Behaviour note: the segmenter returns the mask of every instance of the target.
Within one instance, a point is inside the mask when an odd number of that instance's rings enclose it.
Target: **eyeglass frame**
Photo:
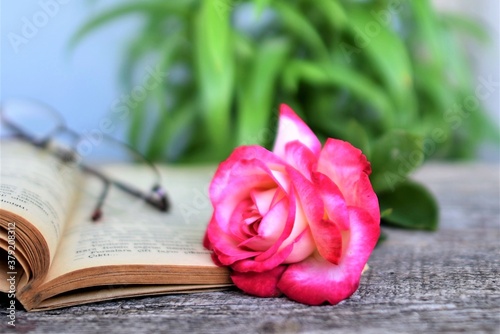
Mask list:
[[[82,171],[98,178],[103,182],[104,187],[99,197],[95,208],[90,218],[94,222],[98,221],[103,216],[102,209],[109,190],[112,185],[129,194],[143,200],[148,204],[162,212],[168,212],[171,206],[166,192],[161,185],[161,177],[159,172],[155,165],[127,143],[118,140],[105,134],[101,134],[108,140],[116,143],[125,147],[132,152],[143,159],[146,164],[148,164],[156,176],[157,182],[152,185],[151,192],[147,194],[140,190],[132,186],[118,180],[108,177],[97,169],[81,162],[77,164]],[[78,132],[68,127],[60,113],[45,103],[32,99],[22,99],[22,101],[28,101],[39,105],[43,107],[59,120],[58,125],[47,135],[43,139],[39,140],[27,133],[5,117],[4,106],[4,102],[0,106],[0,121],[13,131],[15,136],[27,142],[40,149],[47,149],[49,145],[52,141],[57,142],[54,137],[60,133],[70,134],[74,138],[78,139],[83,137]],[[78,154],[74,147],[57,150],[53,154],[62,161],[66,163],[77,160],[74,157]]]

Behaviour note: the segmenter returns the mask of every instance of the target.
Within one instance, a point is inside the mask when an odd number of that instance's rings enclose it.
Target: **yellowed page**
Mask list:
[[[0,168],[0,208],[25,218],[41,233],[47,242],[50,259],[54,257],[63,229],[66,218],[73,205],[75,184],[78,173],[75,169],[64,165],[54,156],[29,144],[18,141],[6,140],[0,142],[0,153],[1,157]]]
[[[84,195],[81,203],[65,231],[55,259],[46,278],[46,282],[64,274],[81,269],[103,266],[116,265],[159,265],[215,267],[208,252],[202,246],[203,235],[211,214],[211,206],[207,195],[208,185],[214,171],[214,167],[203,168],[197,167],[161,167],[163,181],[172,204],[171,209],[167,214],[151,208],[142,201],[125,194],[119,190],[113,190],[104,209],[104,215],[101,221],[97,223],[89,221],[89,214],[95,204],[95,198]],[[146,181],[140,177],[144,175],[144,168],[124,165],[112,167],[112,174],[124,177],[138,184]],[[99,185],[91,178],[85,181],[90,187]]]

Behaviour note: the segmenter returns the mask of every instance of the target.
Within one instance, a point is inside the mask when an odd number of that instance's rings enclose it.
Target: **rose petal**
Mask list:
[[[297,205],[295,223],[289,238],[282,244],[286,245],[290,242],[295,242],[296,237],[301,233],[308,229],[308,235],[302,239],[300,249],[296,246],[290,257],[285,261],[291,263],[295,261],[299,261],[310,255],[314,250],[316,246],[314,233],[314,230],[309,231],[309,228],[323,218],[324,210],[323,204],[320,195],[314,185],[301,173],[290,166],[286,166],[286,170],[290,178],[294,191],[298,198]]]
[[[249,253],[240,249],[236,250],[232,247],[237,247],[232,239],[214,235],[221,231],[214,227],[209,234],[209,238],[213,245],[214,251],[217,252],[219,247],[217,241],[222,246],[226,247],[223,252],[232,256],[228,258],[219,255],[219,260],[223,263],[231,261],[238,256],[242,256],[242,260],[236,261],[231,265],[234,270],[244,272],[250,271],[261,272],[269,270],[281,264],[289,256],[293,249],[293,243],[286,246],[282,246],[284,240],[288,238],[293,229],[296,213],[296,207],[294,194],[292,189],[288,198],[284,198],[278,203],[284,203],[288,202],[286,206],[286,215],[284,214],[274,222],[280,226],[283,226],[282,233],[272,246],[265,251],[251,258],[249,257],[243,258],[243,255]]]
[[[286,170],[289,176],[294,189],[294,193],[297,194],[298,199],[298,204],[302,209],[308,222],[317,221],[323,218],[324,212],[324,208],[323,204],[322,199],[316,188],[312,182],[308,180],[305,176],[293,168],[288,166]]]
[[[321,144],[317,137],[310,129],[295,113],[289,106],[282,104],[280,107],[280,114],[278,130],[274,146],[273,151],[278,157],[285,158],[285,150],[287,143],[298,140],[311,150],[316,155],[318,155],[321,149]]]
[[[240,249],[234,239],[234,238],[222,231],[214,218],[212,218],[207,229],[204,241],[204,244],[207,249],[214,251],[217,255],[218,260],[225,265],[230,265],[236,261],[247,258],[253,257],[260,254],[260,252],[251,251]]]
[[[291,243],[281,248],[275,253],[271,254],[269,258],[262,259],[254,258],[257,260],[247,259],[235,262],[231,267],[236,271],[246,272],[251,271],[258,272],[262,272],[270,270],[283,263],[286,263],[287,260],[294,257],[293,252],[297,247],[298,252],[295,254],[301,258],[297,258],[297,262],[303,260],[307,254],[310,254],[315,250],[309,246],[314,244],[310,242],[302,242],[312,237],[309,229],[306,229]]]
[[[318,171],[328,176],[337,186],[345,198],[346,204],[365,208],[373,217],[376,221],[380,219],[378,201],[368,177],[371,172],[370,164],[360,150],[356,148],[349,143],[344,141],[333,139],[328,139],[320,154],[318,165]]]
[[[282,166],[275,166],[274,168],[270,168],[271,173],[273,177],[276,181],[279,186],[280,186],[287,194],[289,190],[289,186],[290,182],[288,176],[285,172],[285,168]]]
[[[282,264],[292,251],[294,245],[293,243],[279,250],[272,253],[267,254],[267,256],[263,258],[257,259],[260,255],[252,259],[251,258],[243,259],[239,261],[234,262],[231,266],[235,271],[243,272],[247,272],[251,271],[256,272],[264,272],[272,269]]]
[[[315,251],[316,247],[310,228],[306,227],[298,237],[293,240],[293,250],[283,262],[284,263],[296,263],[301,261],[305,259],[311,255]],[[287,244],[286,240],[283,244]]]
[[[275,197],[277,189],[276,188],[272,188],[270,189],[262,190],[258,190],[256,189],[252,190],[250,194],[252,199],[256,206],[260,214],[263,216],[268,212]]]
[[[363,209],[349,207],[351,226],[350,235],[346,249],[342,256],[339,265],[332,264],[316,253],[300,263],[290,264],[278,283],[278,288],[291,299],[310,305],[319,305],[326,302],[331,304],[335,304],[351,296],[357,289],[362,271],[378,239],[380,230],[378,221],[376,221]]]
[[[315,224],[311,226],[311,230],[313,231],[315,240],[319,254],[325,259],[330,262],[337,265],[339,264],[342,253],[343,243],[342,236],[341,232],[339,228],[335,223],[331,221],[323,218],[320,222]]]
[[[328,219],[338,225],[341,230],[349,230],[349,217],[346,203],[344,198],[338,187],[325,175],[316,171],[312,176],[314,184],[320,195],[324,204],[326,215]]]
[[[299,198],[300,207],[304,212],[313,237],[313,241],[318,249],[319,253],[326,259],[334,264],[338,264],[342,250],[342,238],[340,229],[334,222],[324,218],[324,214],[325,210],[322,198],[323,192],[317,189],[336,191],[332,187],[335,185],[323,175],[319,173],[313,173],[313,175],[316,185],[306,179],[303,175],[292,168],[286,167],[292,183],[295,188]],[[333,195],[326,193],[325,197],[330,197]],[[347,217],[347,211],[345,207],[345,213]],[[325,184],[318,183],[323,181]]]
[[[236,286],[243,291],[249,294],[261,297],[277,297],[282,293],[277,288],[277,283],[286,267],[284,266],[278,266],[271,270],[262,273],[250,272],[243,273],[239,272],[233,272],[231,275],[231,279]]]
[[[238,243],[237,242],[232,235],[225,233],[220,227],[215,218],[212,218],[208,226],[204,241],[204,243],[208,249],[212,250],[216,250],[220,253],[223,253],[230,256],[239,256],[244,253],[244,255],[240,258],[250,257],[255,255],[255,252],[251,252],[247,250],[242,250],[237,247]]]
[[[241,171],[239,166],[241,165],[242,161],[248,161],[253,159],[257,159],[263,162],[268,166],[284,164],[282,160],[274,154],[261,146],[254,145],[250,146],[243,146],[237,147],[227,159],[219,165],[211,182],[209,190],[210,197],[213,202],[218,202],[219,198],[224,194],[227,186],[235,173],[249,172],[247,167],[244,171]]]
[[[346,201],[348,205],[364,208],[367,212],[371,214],[374,220],[380,221],[380,211],[378,199],[374,191],[368,175],[366,174],[361,174],[357,182],[354,183],[349,201],[352,203]]]
[[[286,162],[297,170],[309,180],[311,180],[311,172],[316,170],[317,161],[318,159],[310,149],[298,141],[294,141],[286,144],[285,151],[285,158]]]
[[[277,193],[285,194],[285,189],[281,188],[271,169],[262,161],[253,158],[252,160],[241,160],[234,163],[232,169],[224,172],[228,176],[225,189],[215,189],[215,199],[211,197],[215,209],[213,217],[209,225],[207,235],[213,249],[221,263],[228,265],[241,260],[255,257],[256,262],[266,262],[254,265],[245,263],[239,266],[251,270],[258,267],[260,271],[270,269],[281,263],[290,253],[293,247],[285,249],[281,247],[282,243],[291,233],[295,214],[295,204],[286,207],[285,212],[274,223],[280,234],[275,243],[264,252],[241,249],[237,245],[244,240],[234,237],[243,235],[233,234],[244,222],[238,217],[231,221],[232,216],[237,206],[246,198],[250,199],[250,194],[253,189],[257,189],[277,187]],[[276,169],[280,169],[278,165],[270,165]],[[282,195],[274,197],[286,200]],[[222,180],[225,175],[219,175]],[[247,262],[254,262],[253,258]],[[234,224],[238,225],[235,230]]]
[[[238,245],[238,247],[246,247],[250,249],[264,251],[270,247],[276,242],[283,232],[288,214],[288,200],[284,198],[275,205],[269,211],[262,219],[258,228],[258,235],[255,237],[247,239]]]
[[[255,189],[268,189],[280,187],[271,171],[264,162],[254,159],[251,160],[242,160],[234,164],[234,168],[230,174],[230,178],[227,182],[223,190],[217,190],[218,194],[213,196],[210,192],[210,198],[215,209],[215,217],[218,224],[225,233],[230,233],[230,229],[231,218],[237,206],[243,201],[251,198],[251,192]]]
[[[223,264],[225,266],[230,266],[239,261],[242,261],[246,259],[252,258],[259,254],[259,252],[253,252],[241,250],[236,250],[239,252],[237,253],[228,255],[221,251],[222,248],[215,248],[213,249],[213,253],[217,258],[219,263]]]
[[[235,238],[235,241],[242,241],[248,238],[253,236],[249,229],[248,230],[248,225],[244,221],[244,216],[247,212],[248,208],[252,206],[252,201],[249,199],[244,199],[238,204],[236,206],[230,218],[229,225],[229,231],[231,235]]]
[[[273,242],[278,240],[278,239],[284,231],[285,226],[288,215],[289,204],[289,200],[286,198],[282,198],[279,202],[275,204],[263,218],[259,226],[258,231],[259,236],[272,240]]]
[[[301,260],[307,257],[313,252],[315,247],[321,247],[324,254],[333,253],[327,249],[333,247],[338,247],[338,244],[317,243],[326,240],[320,234],[325,233],[328,235],[338,231],[336,230],[332,231],[324,229],[321,223],[325,211],[320,193],[313,183],[292,167],[287,167],[287,171],[298,198],[296,221],[293,231],[302,231],[307,228],[310,229],[309,238],[306,238],[301,242],[306,244],[300,252],[298,248],[294,248],[290,257],[285,261],[288,263]],[[292,232],[291,237],[297,234]],[[306,249],[310,253],[305,253]],[[296,228],[300,225],[300,229]],[[330,258],[335,261],[335,258]],[[302,251],[304,253],[298,254]]]
[[[272,247],[255,258],[258,262],[266,259],[270,257],[279,250],[283,249],[282,245],[285,240],[289,237],[293,230],[295,222],[296,216],[296,201],[295,194],[292,188],[289,195],[287,199],[287,214],[280,217],[275,220],[274,223],[282,225],[285,219],[285,223],[281,234]]]

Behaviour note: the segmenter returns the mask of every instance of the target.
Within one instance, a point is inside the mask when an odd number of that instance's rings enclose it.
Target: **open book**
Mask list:
[[[134,296],[210,290],[230,286],[228,270],[214,265],[208,252],[202,246],[203,235],[211,213],[211,206],[206,193],[214,169],[209,167],[177,167],[159,166],[163,181],[172,203],[169,213],[157,211],[140,201],[118,190],[111,190],[105,205],[103,218],[98,222],[91,222],[90,215],[97,200],[88,189],[101,186],[96,179],[64,164],[50,153],[17,141],[1,141],[0,146],[1,169],[0,187],[0,291],[7,293],[9,299],[15,298],[28,310],[44,310],[104,300]],[[126,177],[132,182],[140,183],[145,170],[143,166],[124,164],[105,167],[110,171]]]

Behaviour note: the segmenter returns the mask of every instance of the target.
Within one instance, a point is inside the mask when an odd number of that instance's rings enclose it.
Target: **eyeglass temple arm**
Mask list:
[[[102,216],[102,208],[104,204],[104,202],[109,192],[110,183],[108,181],[104,180],[103,179],[104,188],[100,196],[99,195],[98,201],[94,210],[91,217],[91,220],[95,222],[100,220]]]
[[[15,135],[22,138],[22,139],[27,140],[27,141],[36,145],[38,144],[32,138],[32,137],[27,134],[19,127],[13,123],[12,123],[6,119],[0,109],[0,119],[2,122],[13,130],[15,131]]]
[[[165,192],[160,185],[154,185],[152,189],[153,195],[144,193],[126,184],[116,180],[109,179],[103,174],[97,170],[88,166],[84,165],[81,167],[87,172],[94,175],[102,180],[107,184],[112,184],[124,191],[132,195],[142,199],[149,204],[160,210],[164,212],[168,211],[170,207],[170,203]]]
[[[64,127],[62,124],[60,124],[54,128],[51,132],[44,137],[43,140],[38,141],[33,138],[33,137],[29,135],[21,128],[12,122],[7,119],[3,114],[3,109],[0,108],[0,120],[6,125],[16,132],[16,135],[24,139],[33,144],[38,146],[42,146],[46,145],[50,138],[54,136],[54,134],[61,131]]]

